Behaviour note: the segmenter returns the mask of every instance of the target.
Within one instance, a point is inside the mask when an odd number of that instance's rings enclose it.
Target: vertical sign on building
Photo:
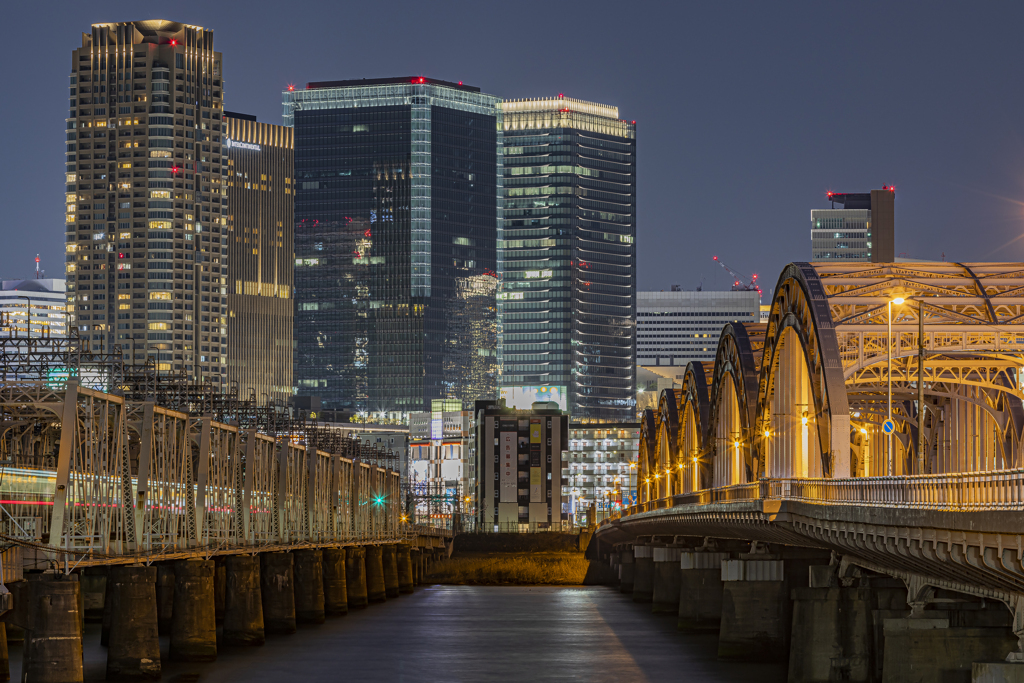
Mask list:
[[[517,435],[516,431],[500,431],[500,453],[499,466],[500,477],[499,481],[500,486],[499,503],[517,503],[517,478],[518,480],[516,451]]]
[[[542,488],[542,479],[543,481],[541,462],[542,424],[541,419],[534,418],[530,420],[530,502],[535,503],[544,502],[544,494]]]

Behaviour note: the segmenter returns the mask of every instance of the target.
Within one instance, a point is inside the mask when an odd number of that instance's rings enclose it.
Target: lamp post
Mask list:
[[[904,303],[903,297],[895,297],[888,302],[887,307],[887,383],[888,387],[887,408],[887,417],[890,422],[892,421],[892,384],[891,380],[892,360],[892,304],[900,305]],[[891,431],[887,436],[887,472],[888,476],[894,476],[893,439],[893,434]]]

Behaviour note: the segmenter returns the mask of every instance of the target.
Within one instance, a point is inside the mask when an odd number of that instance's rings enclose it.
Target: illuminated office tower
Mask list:
[[[869,262],[891,263],[896,260],[894,243],[895,225],[894,215],[895,189],[890,186],[883,186],[882,190],[872,190],[868,193],[826,193],[832,208],[811,210],[812,261]],[[837,203],[843,208],[834,208]]]
[[[227,189],[230,212],[228,219],[228,256],[231,266],[228,284],[228,380],[243,399],[254,395],[261,404],[269,398],[283,403],[292,394],[293,254],[293,227],[294,197],[292,181],[294,165],[292,128],[258,122],[255,116],[225,111],[224,116],[224,146],[228,159]]]
[[[495,391],[496,313],[493,294],[496,287],[496,241],[499,216],[500,146],[498,99],[468,85],[419,77],[406,77],[310,83],[284,92],[285,123],[295,130],[295,385],[299,396],[320,396],[324,408],[399,418],[430,409],[432,400],[493,398]]]
[[[82,36],[82,46],[72,51],[66,153],[66,225],[68,306],[71,324],[95,351],[110,351],[119,343],[129,365],[152,361],[160,372],[181,372],[194,381],[203,380],[222,386],[226,384],[227,205],[222,146],[222,54],[213,50],[213,33],[201,27],[160,20],[96,24]]]
[[[579,424],[635,421],[635,309],[636,163],[635,124],[618,119],[618,108],[559,96],[502,102],[504,140],[505,198],[503,233],[500,243],[499,339],[500,391],[508,406],[528,409],[533,401],[556,401]]]

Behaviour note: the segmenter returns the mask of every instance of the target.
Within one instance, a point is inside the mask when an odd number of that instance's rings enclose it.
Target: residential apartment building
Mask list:
[[[500,328],[501,395],[512,407],[529,408],[534,400],[555,400],[579,422],[621,422],[635,417],[636,150],[636,123],[620,120],[617,107],[559,96],[501,102],[504,138],[505,200],[498,301]]]
[[[227,154],[227,187],[229,211],[227,229],[228,260],[231,265],[228,281],[228,311],[227,378],[243,399],[253,395],[261,404],[269,399],[284,403],[293,393],[292,362],[294,239],[294,151],[293,130],[289,127],[258,122],[255,116],[225,111],[223,120],[224,130],[223,148]]]
[[[227,386],[227,198],[223,110],[223,66],[221,53],[214,51],[213,32],[198,26],[160,20],[94,24],[71,55],[66,142],[66,201],[67,287],[69,320],[94,351],[110,351],[119,343],[128,362],[152,361],[160,372],[181,372],[190,379]]]
[[[636,500],[640,425],[634,422],[612,424],[569,424],[568,456],[563,463],[561,476],[566,483],[564,490],[563,507],[573,524],[579,526],[596,523]]]
[[[320,396],[325,409],[368,412],[401,419],[409,413],[428,410],[433,400],[493,398],[496,388],[496,239],[500,219],[501,137],[498,99],[468,85],[419,77],[407,77],[309,83],[306,88],[284,91],[285,123],[295,129],[295,302],[295,385],[299,395]]]
[[[532,410],[517,410],[504,407],[503,402],[481,402],[477,403],[474,441],[478,476],[475,496],[477,529],[484,532],[508,532],[524,530],[561,530],[569,525],[569,516],[564,501],[566,481],[561,477],[568,445],[568,416],[553,404],[538,403]]]

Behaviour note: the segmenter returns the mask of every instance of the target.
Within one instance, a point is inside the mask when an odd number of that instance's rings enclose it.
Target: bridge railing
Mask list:
[[[806,479],[796,478],[764,479],[754,482],[697,491],[639,503],[625,508],[609,517],[609,521],[636,514],[683,505],[700,505],[761,500],[791,500],[825,504],[949,511],[1024,510],[1024,468],[980,473],[968,473],[827,479]]]

